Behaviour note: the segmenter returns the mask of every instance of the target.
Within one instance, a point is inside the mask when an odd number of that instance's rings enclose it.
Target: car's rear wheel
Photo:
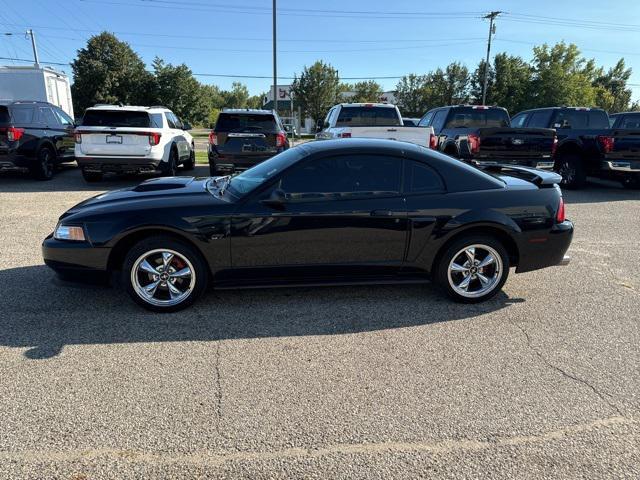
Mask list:
[[[178,155],[175,147],[171,149],[168,161],[166,163],[162,163],[162,175],[171,177],[172,176],[176,176],[177,173]]]
[[[195,150],[193,146],[192,147],[189,159],[183,163],[183,168],[188,171],[193,170],[195,167],[196,160],[195,157]]]
[[[170,238],[156,237],[151,237],[140,242],[133,247],[125,259],[123,271],[123,280],[127,291],[134,301],[148,310],[159,312],[174,312],[188,307],[205,291],[208,281],[208,270],[205,262],[201,255],[187,244]]]
[[[437,284],[454,300],[463,303],[477,303],[489,299],[499,292],[507,279],[510,265],[508,253],[500,241],[492,237],[478,236],[468,236],[455,241],[447,246],[436,267],[435,278]]]
[[[87,171],[84,169],[82,169],[82,175],[85,181],[89,183],[100,182],[103,178],[103,174],[98,172],[93,172]]]
[[[39,180],[50,180],[53,178],[55,169],[55,155],[50,147],[46,146],[42,146],[38,151],[35,162],[30,168],[30,172],[33,177]]]
[[[557,160],[556,165],[556,170],[562,177],[561,186],[568,189],[576,189],[583,188],[586,183],[586,174],[580,155],[568,154],[570,155],[564,155]]]

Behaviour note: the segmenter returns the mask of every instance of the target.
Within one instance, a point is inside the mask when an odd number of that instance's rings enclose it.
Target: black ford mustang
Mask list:
[[[497,167],[489,173],[422,147],[398,141],[348,139],[304,144],[286,151],[234,177],[195,178],[178,177],[149,180],[135,187],[113,191],[88,199],[62,215],[54,233],[43,241],[44,262],[63,276],[82,279],[97,273],[111,277],[119,271],[131,297],[139,304],[154,311],[176,311],[193,303],[211,283],[216,288],[271,286],[435,281],[452,299],[470,303],[488,299],[501,289],[512,266],[518,273],[569,262],[565,254],[573,234],[573,224],[565,218],[558,174],[521,167]]]

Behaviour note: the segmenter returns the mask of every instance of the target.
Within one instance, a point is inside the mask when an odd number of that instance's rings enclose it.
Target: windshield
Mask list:
[[[508,114],[504,109],[481,109],[470,107],[463,108],[455,108],[448,120],[445,128],[471,128],[494,127],[508,127],[510,123]]]
[[[336,127],[378,126],[401,126],[402,124],[395,108],[391,107],[359,106],[357,107],[343,107],[340,112],[339,116],[336,123]]]
[[[234,196],[241,197],[252,191],[259,186],[281,172],[304,156],[304,149],[298,147],[291,148],[231,178],[226,187]],[[210,180],[208,187],[210,190],[219,186]]]
[[[218,118],[215,129],[216,132],[231,132],[252,130],[256,130],[270,132],[278,132],[279,130],[273,115],[265,114],[237,114],[221,113]]]
[[[140,128],[157,127],[152,124],[148,113],[139,111],[132,111],[120,110],[116,111],[102,110],[87,110],[82,121],[82,126],[100,127],[104,126],[115,127],[135,127]]]

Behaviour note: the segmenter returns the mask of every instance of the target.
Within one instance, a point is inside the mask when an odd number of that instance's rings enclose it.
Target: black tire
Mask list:
[[[568,189],[578,189],[583,188],[586,184],[586,172],[581,158],[579,155],[571,154],[560,156],[556,162],[555,171],[562,176],[561,187]]]
[[[172,146],[169,157],[168,162],[161,163],[161,171],[163,176],[171,177],[177,175],[178,155],[176,148]]]
[[[470,235],[456,240],[446,246],[435,267],[433,278],[438,287],[456,302],[465,303],[478,303],[489,299],[500,292],[509,275],[510,262],[508,254],[504,246],[499,240],[492,236]],[[495,261],[481,268],[476,264],[474,270],[468,274],[473,278],[468,281],[468,291],[466,295],[458,292],[467,276],[464,272],[452,272],[450,281],[449,268],[454,260],[459,259],[454,264],[466,267],[471,267],[468,256],[464,254],[465,249],[474,245],[478,256],[477,261],[481,264],[487,257],[480,252],[489,253],[493,256],[497,256],[499,261]],[[481,275],[492,282],[486,293],[482,293],[483,285],[480,279],[477,275]],[[459,289],[453,288],[455,283]]]
[[[215,162],[215,160],[211,159],[209,159],[210,175],[210,176],[214,177],[215,176],[221,176],[225,174],[221,172],[217,169]]]
[[[184,170],[190,171],[194,169],[196,164],[195,151],[193,144],[191,150],[189,159],[183,163],[183,166]]]
[[[122,282],[131,298],[139,305],[151,311],[158,312],[173,312],[181,310],[191,305],[203,294],[207,287],[209,271],[205,261],[200,253],[189,245],[171,237],[155,236],[144,239],[132,247],[124,261]],[[170,278],[163,283],[161,278],[155,279],[151,274],[136,267],[142,257],[152,258],[159,253],[151,253],[159,250],[170,251],[176,254],[170,262],[174,270],[187,268],[194,273],[193,285],[189,286],[193,277],[172,279],[176,282],[171,284],[184,294],[188,290],[188,294],[177,303],[171,304],[173,298],[170,293],[168,282],[172,282]],[[138,292],[143,287],[154,284],[156,280],[160,282],[153,294],[159,298],[149,300],[144,298]],[[162,263],[154,263],[151,259],[149,263],[158,268],[162,268]],[[135,267],[137,276],[131,275]],[[142,285],[141,281],[148,281],[151,283]],[[136,278],[138,283],[134,285],[134,278]],[[149,303],[154,301],[160,303]]]
[[[83,169],[82,170],[82,175],[84,179],[87,183],[93,183],[101,181],[103,178],[103,174],[98,172],[89,172]]]
[[[43,146],[38,151],[33,165],[29,169],[32,176],[39,180],[45,181],[53,179],[55,168],[55,154],[50,146]]]

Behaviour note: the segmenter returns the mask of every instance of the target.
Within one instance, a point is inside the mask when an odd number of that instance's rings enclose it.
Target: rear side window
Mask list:
[[[219,116],[214,130],[217,132],[239,132],[243,131],[248,132],[254,131],[259,132],[277,133],[279,129],[274,116],[270,114],[244,114],[226,113],[222,112]]]
[[[534,128],[548,128],[551,118],[552,110],[543,110],[541,111],[532,112],[530,120],[527,127]]]
[[[625,115],[620,123],[618,128],[627,129],[640,129],[640,115]]]
[[[117,127],[148,128],[152,126],[148,113],[139,111],[123,111],[101,110],[87,110],[82,121],[82,126],[103,127],[101,126]]]
[[[150,119],[151,127],[154,128],[163,128],[163,121],[162,114],[150,114]]]
[[[469,107],[467,108],[456,108],[453,112],[446,124],[445,128],[471,128],[494,127],[507,127],[510,123],[508,114],[503,109],[482,109]]]
[[[444,186],[440,177],[432,168],[420,162],[409,160],[407,160],[406,165],[407,170],[405,173],[405,186],[404,191],[407,193],[432,193],[444,191]]]
[[[16,125],[26,125],[34,123],[34,118],[35,108],[31,106],[21,106],[15,105],[11,107],[11,114],[13,121]]]
[[[395,108],[385,107],[366,107],[342,107],[336,123],[336,127],[379,126],[400,126],[402,125]]]
[[[423,118],[418,122],[418,126],[422,127],[429,126],[435,112],[432,111],[425,114]]]
[[[11,118],[8,111],[7,107],[0,107],[0,124],[7,124],[11,122]]]
[[[59,122],[58,118],[50,107],[39,107],[39,122],[47,126],[58,126]]]

